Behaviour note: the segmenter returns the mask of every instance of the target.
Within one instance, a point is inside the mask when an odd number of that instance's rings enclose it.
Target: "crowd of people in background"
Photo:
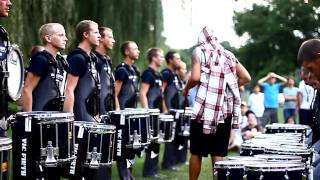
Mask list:
[[[270,123],[278,123],[297,124],[310,125],[311,107],[316,91],[314,87],[310,85],[308,85],[310,80],[306,76],[306,70],[302,68],[301,72],[299,77],[290,76],[284,77],[271,72],[264,77],[258,80],[258,83],[253,85],[251,91],[248,96],[242,96],[241,108],[240,129],[232,130],[232,131],[229,143],[229,150],[234,149],[239,149],[243,141],[249,139],[265,131],[265,126]],[[296,84],[296,79],[301,79],[297,88]],[[278,113],[281,107],[283,114]],[[278,121],[279,116],[284,121]],[[243,91],[249,91],[244,88],[243,86]],[[278,79],[281,82],[277,82]]]

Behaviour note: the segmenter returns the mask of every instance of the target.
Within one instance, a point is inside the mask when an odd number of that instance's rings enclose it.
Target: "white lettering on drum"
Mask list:
[[[121,157],[121,153],[122,139],[122,131],[120,128],[117,133],[117,156],[120,157]]]
[[[73,175],[75,174],[76,160],[76,158],[71,162],[70,169],[69,173]],[[78,148],[78,144],[75,144],[74,147],[74,152],[76,156],[77,154]]]
[[[21,176],[26,176],[27,172],[27,165],[26,161],[27,157],[25,156],[27,156],[26,151],[27,153],[27,139],[25,138],[23,139],[22,139],[21,158]]]

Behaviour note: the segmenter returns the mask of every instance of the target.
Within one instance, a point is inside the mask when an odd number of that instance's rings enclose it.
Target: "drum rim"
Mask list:
[[[254,155],[254,157],[260,158],[268,160],[300,160],[301,162],[302,158],[301,156],[290,155],[284,154],[256,154],[258,155]],[[288,159],[283,159],[286,158]]]
[[[277,163],[267,162],[269,163],[263,162],[265,163],[248,164],[244,165],[244,167],[246,171],[265,172],[281,172],[290,171],[305,170],[305,165],[302,163]]]
[[[39,117],[38,118],[48,117],[49,118],[57,118],[70,117],[74,117],[74,114],[69,112],[52,111],[33,111],[29,112],[19,112],[14,115],[18,117],[22,116],[26,116],[26,117],[30,116],[35,118]],[[60,115],[58,116],[52,116],[54,115]]]
[[[74,126],[80,126],[78,127],[82,126],[86,128],[102,129],[109,130],[114,130],[117,128],[115,127],[117,126],[108,124],[100,123],[93,122],[81,121],[74,121]],[[95,126],[92,128],[92,127],[94,124]]]
[[[20,47],[16,44],[11,44],[9,54],[8,52],[8,57],[10,57],[11,53],[14,51],[16,51],[17,55],[21,58],[19,58],[21,61],[21,83],[19,87],[18,91],[14,96],[13,94],[9,92],[9,86],[10,82],[9,81],[7,82],[8,90],[8,94],[11,99],[15,101],[19,99],[21,95],[23,89],[24,83],[24,78],[25,74],[24,67],[24,63],[23,54],[19,48]]]

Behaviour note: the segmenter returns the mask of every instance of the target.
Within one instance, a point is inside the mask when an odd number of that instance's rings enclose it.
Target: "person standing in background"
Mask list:
[[[113,35],[112,29],[105,27],[99,27],[99,32],[101,36],[99,45],[96,48],[94,53],[97,58],[97,68],[100,78],[101,85],[101,89],[99,98],[100,106],[99,114],[103,115],[107,115],[109,111],[115,110],[114,105],[114,79],[113,75],[111,58],[108,56],[108,52],[112,49],[115,42]],[[93,179],[99,179],[110,180],[112,179],[111,174],[111,167],[100,167],[96,172]]]
[[[141,104],[143,108],[150,109],[154,109],[156,108],[162,110],[163,93],[162,84],[162,79],[161,74],[159,70],[163,63],[164,59],[163,50],[159,48],[150,48],[147,53],[147,56],[149,64],[148,68],[143,72],[141,77],[140,100]],[[146,148],[146,152],[144,164],[143,169],[143,177],[161,178],[161,176],[158,172],[158,164],[159,160],[160,144],[154,142],[150,142],[152,143]]]
[[[116,110],[122,110],[126,108],[137,108],[138,90],[138,79],[140,75],[138,69],[134,64],[136,60],[138,60],[140,52],[137,45],[134,41],[126,41],[120,46],[121,53],[124,59],[122,63],[117,66],[115,72],[115,106]],[[133,162],[135,157],[135,152],[132,150],[126,149],[128,156],[120,160],[117,160],[117,166],[119,175],[121,180],[131,180],[135,178],[132,175],[132,165],[128,166],[126,161]]]
[[[278,98],[280,90],[283,85],[283,84],[287,83],[287,79],[272,72],[271,71],[268,75],[260,79],[258,82],[259,85],[262,86],[264,93],[264,102],[265,110],[261,119],[261,124],[263,128],[267,125],[270,120],[271,122],[272,123],[278,123],[278,114],[279,102]],[[283,82],[281,83],[276,83],[277,79],[281,80]]]
[[[293,85],[295,84],[294,77],[290,76],[287,79],[287,88],[286,86],[283,90],[283,94],[285,99],[284,106],[284,116],[285,122],[286,124],[289,117],[293,117],[294,121],[296,121],[297,106],[297,102],[298,88]]]
[[[248,106],[250,110],[254,112],[259,122],[260,122],[261,117],[263,116],[264,110],[264,93],[261,92],[261,89],[259,85],[257,84],[253,87],[252,92],[249,96],[248,101]]]

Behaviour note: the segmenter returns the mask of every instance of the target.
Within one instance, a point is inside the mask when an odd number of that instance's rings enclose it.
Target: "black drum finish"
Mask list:
[[[150,120],[149,124],[150,122],[150,129],[151,141],[153,142],[157,142],[157,141],[159,137],[159,127],[160,125],[159,120],[160,110],[158,109],[149,109]]]
[[[171,115],[160,114],[159,119],[160,122],[159,135],[158,141],[157,141],[159,144],[164,143],[172,142],[174,140],[175,136],[175,131],[176,123],[174,121],[174,117]]]
[[[0,137],[0,163],[1,167],[0,172],[0,179],[3,180],[9,180],[10,178],[10,172],[12,152],[12,140],[9,138],[4,137]]]
[[[139,109],[138,110],[132,109],[126,109],[128,110],[114,111],[110,112],[110,123],[116,126],[115,152],[114,156],[115,160],[133,159],[135,155],[139,153],[143,150],[145,146],[149,145],[151,142],[149,114],[147,110]]]
[[[101,167],[109,167],[112,165],[114,149],[115,133],[115,126],[111,125],[107,125],[100,123],[87,122],[83,122],[75,121],[74,126],[75,124],[75,137],[76,135],[75,145],[77,148],[77,158],[82,160],[82,166],[87,167],[91,169],[98,169]]]
[[[170,114],[173,115],[174,119],[176,123],[176,135],[178,136],[189,137],[190,135],[190,127],[191,123],[192,109],[187,107],[185,108],[187,109],[170,109]]]
[[[304,164],[300,163],[295,164],[275,163],[263,163],[259,164],[255,164],[245,165],[245,171],[247,175],[247,180],[302,180],[304,173],[305,167],[304,169]]]
[[[73,118],[73,114],[68,113],[36,111],[34,112],[27,112],[17,113],[16,116],[15,122],[12,126],[13,152],[13,173],[14,179],[33,179],[43,177],[47,169],[49,172],[51,168],[60,166],[71,163],[72,160],[75,159],[74,153]]]

